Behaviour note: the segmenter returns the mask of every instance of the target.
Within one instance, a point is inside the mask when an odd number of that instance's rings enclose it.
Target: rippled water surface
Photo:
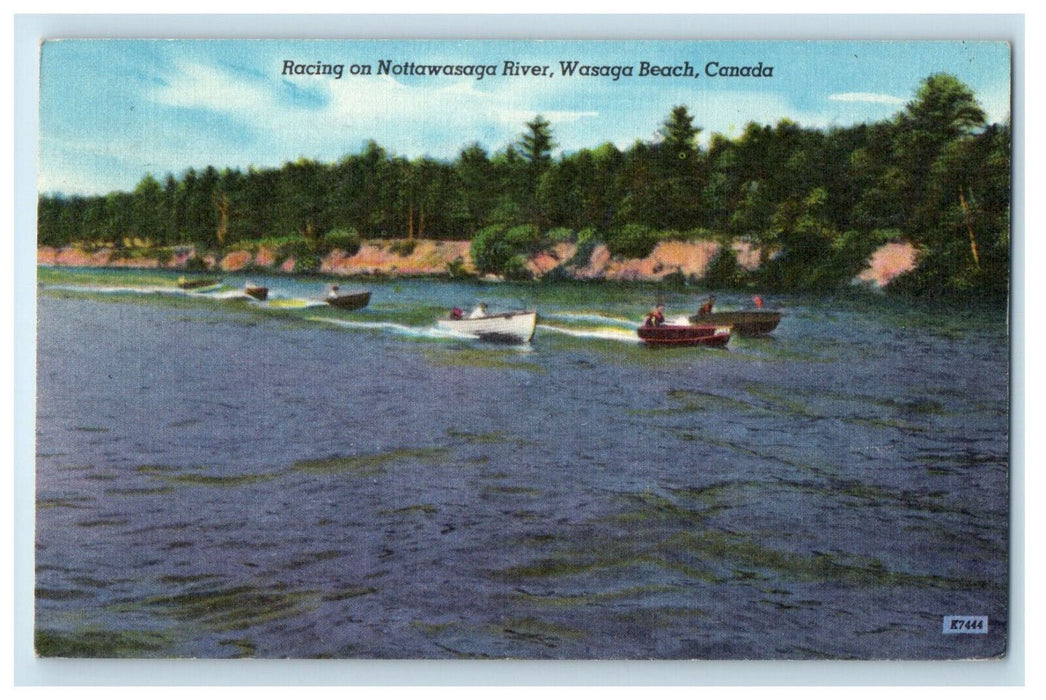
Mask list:
[[[319,304],[323,280],[256,277],[271,289],[269,302],[250,301],[238,292],[245,279],[229,276],[218,291],[190,294],[176,289],[174,274],[41,270],[38,309],[36,645],[42,655],[102,656],[476,658],[965,658],[1002,655],[1007,641],[1008,333],[1003,314],[919,311],[874,298],[840,301],[775,298],[787,316],[770,338],[733,338],[726,349],[651,350],[638,344],[633,328],[657,296],[667,302],[669,317],[693,311],[702,296],[652,287],[548,285],[524,286],[415,281],[375,281],[369,308],[349,313]],[[495,308],[536,307],[542,317],[530,347],[487,345],[436,330],[434,321],[450,308],[481,301]],[[943,635],[944,615],[988,615],[988,634]],[[720,294],[721,307],[743,306],[744,297]]]

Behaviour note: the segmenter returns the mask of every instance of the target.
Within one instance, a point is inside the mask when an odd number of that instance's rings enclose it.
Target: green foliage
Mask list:
[[[281,265],[290,259],[294,260],[293,272],[307,274],[319,271],[322,256],[337,246],[331,246],[326,236],[322,239],[318,240],[299,235],[261,238],[249,243],[241,243],[230,246],[230,250],[243,249],[251,251],[256,251],[263,248],[272,252],[276,265]],[[352,233],[346,233],[347,237],[346,242],[350,244],[353,238]],[[339,240],[336,234],[334,241]]]
[[[565,227],[557,227],[549,230],[545,235],[546,240],[554,244],[574,241],[575,234],[573,230]]]
[[[501,225],[493,225],[479,231],[472,240],[470,250],[472,258],[478,270],[484,273],[500,273],[504,268],[513,252],[504,240],[505,227]]]
[[[698,241],[710,241],[717,240],[723,237],[704,227],[695,227],[676,234],[675,240],[687,241],[691,242]]]
[[[293,258],[297,261],[305,259],[317,254],[316,245],[314,241],[301,236],[285,238],[277,249],[277,257],[283,260]]]
[[[318,252],[322,255],[326,255],[335,250],[339,250],[350,256],[358,252],[361,245],[361,239],[359,233],[354,229],[343,230],[342,229],[329,231],[318,244]]]
[[[469,276],[466,270],[466,266],[464,260],[459,256],[447,264],[447,274],[453,279],[460,279]]]
[[[390,246],[390,250],[397,255],[403,257],[410,256],[414,251],[418,242],[413,239],[402,239],[395,242]]]
[[[587,228],[578,232],[576,249],[571,259],[565,263],[565,267],[583,267],[588,264],[595,250],[601,242],[595,230],[591,228]]]
[[[124,240],[149,239],[156,247],[192,246],[203,253],[266,245],[282,260],[294,257],[297,269],[311,272],[332,249],[356,252],[362,238],[470,240],[479,271],[526,277],[525,260],[542,245],[577,240],[577,252],[564,268],[586,264],[600,239],[616,257],[645,258],[660,240],[746,240],[761,249],[769,262],[754,277],[776,289],[831,289],[845,284],[886,231],[917,244],[921,251],[919,269],[893,284],[894,291],[923,295],[983,293],[999,300],[1008,294],[1010,261],[1011,133],[1009,124],[987,124],[973,92],[953,76],[938,73],[923,80],[910,102],[890,120],[844,128],[811,129],[782,118],[776,125],[748,123],[739,137],[712,134],[707,149],[699,144],[700,129],[685,105],[674,105],[651,142],[638,141],[624,151],[609,143],[554,157],[553,124],[539,116],[526,123],[518,142],[492,155],[477,143],[465,146],[453,162],[397,156],[373,142],[333,164],[300,159],[277,168],[239,170],[208,167],[158,179],[146,174],[132,191],[96,196],[41,195],[37,202],[39,244],[119,247]],[[729,257],[714,260],[709,273],[725,287],[748,282]],[[395,247],[401,256],[411,253],[414,243],[410,240]]]
[[[748,273],[739,265],[736,253],[729,245],[722,245],[710,261],[702,281],[707,287],[724,289],[744,287],[748,280]]]
[[[507,230],[504,235],[506,242],[519,253],[528,253],[536,251],[537,247],[541,242],[541,237],[539,229],[534,224],[526,224],[512,227]]]
[[[659,233],[650,227],[640,224],[628,224],[616,228],[606,234],[605,242],[612,255],[628,258],[643,258],[649,255],[659,241]]]
[[[192,257],[188,258],[184,266],[185,270],[193,272],[200,271],[205,271],[209,269],[206,260],[197,254],[194,254]]]
[[[696,141],[701,129],[693,126],[693,118],[685,105],[674,106],[671,113],[662,126],[658,133],[663,137],[663,145],[669,153],[669,157],[684,158],[697,149]]]
[[[471,254],[478,270],[484,273],[502,274],[508,277],[519,278],[525,274],[524,263],[528,255],[536,250],[541,241],[540,231],[533,225],[514,226],[510,228],[503,225],[494,225],[483,229],[472,239]]]
[[[507,280],[523,281],[531,279],[532,275],[526,266],[527,257],[521,254],[517,254],[512,256],[508,259],[501,272]]]
[[[548,162],[551,152],[556,145],[552,137],[551,124],[539,114],[531,121],[526,124],[527,130],[521,137],[519,144],[523,157],[532,163]]]

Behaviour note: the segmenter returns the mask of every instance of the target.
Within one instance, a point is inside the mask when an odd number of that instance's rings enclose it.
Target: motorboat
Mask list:
[[[439,320],[436,327],[491,342],[526,343],[531,341],[535,331],[537,319],[537,312],[533,310],[513,310],[504,312],[465,316],[453,315],[449,318]]]
[[[260,301],[265,301],[268,296],[269,289],[263,286],[247,285],[244,289],[244,293],[250,297]]]
[[[723,326],[731,326],[736,333],[743,336],[752,336],[769,334],[776,329],[783,315],[780,311],[766,310],[745,310],[743,311],[728,311],[700,313],[688,317],[691,324]]]
[[[722,347],[728,343],[732,334],[730,326],[699,324],[664,324],[656,325],[648,324],[640,326],[637,330],[640,339],[649,346],[670,347],[705,346]]]
[[[336,289],[325,298],[326,303],[334,307],[345,310],[356,310],[366,307],[369,303],[371,295],[370,291],[362,291],[347,293],[340,293]]]

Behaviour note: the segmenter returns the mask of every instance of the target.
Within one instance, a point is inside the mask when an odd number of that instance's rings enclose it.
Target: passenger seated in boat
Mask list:
[[[706,315],[712,313],[714,305],[715,299],[716,299],[714,295],[711,295],[705,303],[700,307],[698,311],[698,315]]]
[[[655,308],[647,315],[645,323],[648,326],[658,326],[663,325],[665,321],[664,311],[665,305],[660,303],[655,306]]]
[[[753,301],[757,309],[763,308],[763,299],[758,295],[753,296]]]
[[[464,313],[462,309],[458,307],[454,307],[450,313],[450,318],[454,320],[459,320],[463,318]]]
[[[485,303],[480,303],[470,312],[469,317],[471,319],[484,318],[487,314],[487,307]]]
[[[327,297],[331,299],[336,299],[339,295],[339,285],[332,285],[331,289]]]

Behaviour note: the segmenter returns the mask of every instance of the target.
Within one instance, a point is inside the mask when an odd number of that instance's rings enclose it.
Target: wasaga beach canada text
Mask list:
[[[496,75],[518,77],[549,77],[556,75],[553,64],[539,65],[526,64],[513,60],[505,60],[498,64],[429,64],[381,59],[375,64],[305,62],[283,59],[281,76],[330,76],[334,79],[341,79],[343,75],[363,76],[367,75],[473,77],[477,80]],[[656,78],[696,78],[702,75],[689,61],[674,65],[660,65],[647,61],[626,65],[589,65],[576,60],[558,61],[558,75],[569,77],[608,77],[615,81],[623,77]],[[711,77],[735,77],[773,78],[774,66],[761,63],[743,66],[723,65],[718,61],[708,61],[704,67],[704,75]]]

